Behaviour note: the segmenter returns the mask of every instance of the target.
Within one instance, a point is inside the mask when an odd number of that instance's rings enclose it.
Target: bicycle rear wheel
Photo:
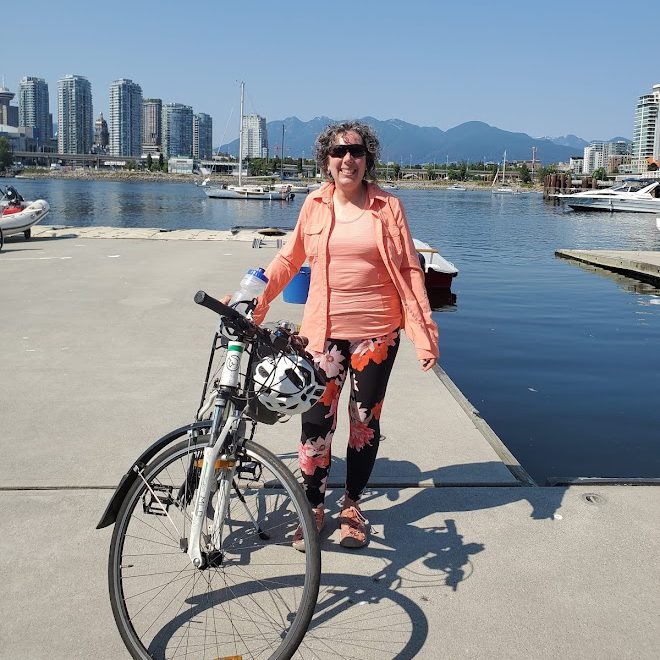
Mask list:
[[[118,514],[110,548],[108,572],[111,606],[122,638],[134,658],[263,658],[278,659],[290,658],[300,644],[310,622],[318,595],[320,572],[320,546],[311,511],[301,486],[276,456],[251,440],[245,443],[242,464],[258,471],[248,480],[237,475],[232,488],[221,554],[208,568],[195,569],[181,546],[181,537],[189,535],[196,466],[203,449],[185,440],[154,459],[129,491]],[[305,553],[296,552],[291,546],[292,535],[300,523],[307,543]]]

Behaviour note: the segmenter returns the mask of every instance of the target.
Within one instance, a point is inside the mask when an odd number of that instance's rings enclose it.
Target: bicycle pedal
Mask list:
[[[173,487],[171,486],[156,484],[151,484],[152,491],[146,491],[142,497],[144,513],[150,515],[167,516],[169,508],[174,502],[172,497]]]
[[[261,477],[263,469],[262,465],[257,461],[240,461],[236,474],[240,480],[259,481]]]

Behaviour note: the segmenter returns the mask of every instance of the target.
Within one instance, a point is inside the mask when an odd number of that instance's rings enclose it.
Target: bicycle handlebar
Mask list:
[[[195,303],[203,306],[220,315],[238,323],[243,326],[248,327],[254,324],[233,308],[216,299],[205,292],[201,290],[195,294],[194,299]]]
[[[305,349],[308,342],[307,339],[289,331],[282,329],[277,333],[272,333],[264,328],[259,327],[254,321],[245,317],[233,308],[216,299],[200,289],[194,296],[195,303],[203,306],[227,319],[242,332],[249,336],[256,337],[262,342],[280,351],[292,350],[300,355],[309,357]]]

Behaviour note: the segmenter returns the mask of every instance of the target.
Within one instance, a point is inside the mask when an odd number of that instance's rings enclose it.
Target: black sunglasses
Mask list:
[[[338,158],[344,158],[347,153],[350,153],[353,158],[361,158],[365,156],[367,152],[366,147],[361,144],[343,144],[341,145],[335,145],[330,148],[328,153],[331,157]]]

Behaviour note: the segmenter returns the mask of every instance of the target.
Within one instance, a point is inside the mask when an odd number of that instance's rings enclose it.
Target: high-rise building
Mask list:
[[[109,144],[109,134],[108,125],[101,112],[99,118],[95,121],[94,138],[94,146],[93,148],[96,153],[103,153],[107,152]]]
[[[212,120],[211,116],[205,113],[199,113],[194,115],[193,120],[193,157],[199,159],[212,159]]]
[[[58,82],[58,152],[69,154],[85,154],[91,152],[93,141],[93,114],[91,84],[85,77],[77,75],[67,75]]]
[[[243,135],[242,148],[242,157],[245,158],[266,158],[268,154],[268,141],[266,125],[266,119],[256,114],[243,116],[242,131]]]
[[[190,158],[192,155],[193,141],[193,114],[192,107],[177,103],[163,104],[162,117],[162,144],[164,156],[168,158],[175,157],[181,157]]]
[[[635,115],[633,137],[632,161],[633,171],[639,173],[646,171],[647,167],[647,159],[659,160],[660,156],[660,122],[658,117],[660,109],[660,84],[655,84],[651,94],[640,96],[637,103]]]
[[[162,99],[149,98],[142,101],[142,138],[142,154],[157,153],[161,151],[162,141]]]
[[[26,76],[21,79],[19,89],[19,125],[23,127],[29,127],[33,129],[33,135],[39,142],[46,142],[52,138],[52,123],[49,108],[49,94],[48,85],[44,79],[32,76]]]
[[[19,125],[18,108],[9,104],[14,97],[16,95],[3,85],[0,88],[0,124],[16,127]]]
[[[112,83],[110,91],[110,109],[109,122],[110,154],[116,156],[138,157],[142,154],[141,141],[142,99],[142,90],[140,85],[129,79],[119,79]]]

